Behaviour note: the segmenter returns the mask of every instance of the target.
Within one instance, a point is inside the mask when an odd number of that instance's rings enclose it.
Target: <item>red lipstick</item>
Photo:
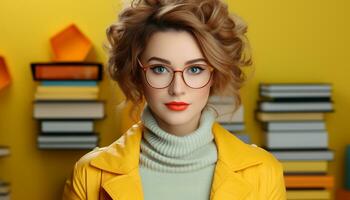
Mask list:
[[[177,102],[173,101],[165,104],[168,108],[169,109],[175,111],[182,111],[186,109],[188,109],[186,108],[190,105],[188,103],[182,102]]]

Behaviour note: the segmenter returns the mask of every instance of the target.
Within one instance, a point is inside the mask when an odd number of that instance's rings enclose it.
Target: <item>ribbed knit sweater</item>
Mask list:
[[[142,120],[145,127],[141,143],[140,166],[140,172],[145,200],[156,200],[160,199],[175,200],[208,200],[209,198],[213,175],[214,170],[217,159],[217,151],[212,132],[212,126],[215,119],[215,112],[208,107],[204,108],[200,118],[199,127],[194,131],[185,136],[176,136],[166,132],[160,128],[151,111],[147,105],[142,114]]]

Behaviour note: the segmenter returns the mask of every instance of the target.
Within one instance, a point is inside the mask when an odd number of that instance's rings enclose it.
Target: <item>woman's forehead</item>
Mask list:
[[[147,63],[150,63],[152,61],[156,61],[164,63],[169,65],[173,65],[172,64],[171,60],[169,60],[167,59],[154,56],[151,57],[146,60]],[[201,62],[206,62],[205,58],[201,57],[203,58],[197,58],[185,61],[185,65]]]
[[[183,65],[193,60],[198,59],[204,59],[202,52],[194,37],[189,33],[185,31],[166,31],[164,32],[157,32],[152,35],[149,40],[143,53],[143,62],[149,63],[156,62],[162,62],[168,64],[178,64]]]

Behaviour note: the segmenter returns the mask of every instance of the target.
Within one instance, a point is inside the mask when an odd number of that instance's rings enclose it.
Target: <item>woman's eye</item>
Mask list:
[[[157,66],[151,67],[150,69],[155,73],[164,73],[168,72],[168,69],[166,67],[159,65]]]
[[[193,74],[197,74],[201,73],[204,69],[201,67],[197,66],[193,66],[191,67],[190,67],[188,71]]]

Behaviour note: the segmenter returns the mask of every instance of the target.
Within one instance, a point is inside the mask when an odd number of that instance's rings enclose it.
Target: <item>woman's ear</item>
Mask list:
[[[210,87],[212,87],[214,83],[214,76],[212,76],[210,82]]]

